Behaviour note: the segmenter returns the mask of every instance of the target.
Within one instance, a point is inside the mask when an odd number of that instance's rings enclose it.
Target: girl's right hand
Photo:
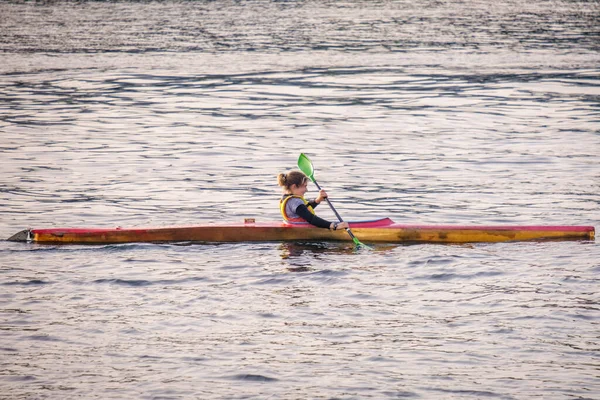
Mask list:
[[[348,228],[349,226],[347,222],[340,222],[342,223],[338,223],[337,226],[336,230],[342,230]]]

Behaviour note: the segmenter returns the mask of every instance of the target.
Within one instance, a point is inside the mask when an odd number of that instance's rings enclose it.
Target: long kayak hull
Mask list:
[[[257,223],[253,221],[249,222],[217,225],[213,224],[183,227],[133,228],[70,228],[30,229],[22,231],[12,236],[8,241],[24,241],[51,244],[108,244],[146,242],[156,243],[175,242],[266,242],[289,241],[351,241],[349,235],[344,231],[332,231],[311,226],[307,224],[295,225],[277,222],[269,223]],[[447,225],[409,225],[397,224],[387,217],[379,220],[349,223],[354,234],[360,241],[369,243],[463,243],[562,240],[595,240],[595,229],[591,226],[469,226]]]

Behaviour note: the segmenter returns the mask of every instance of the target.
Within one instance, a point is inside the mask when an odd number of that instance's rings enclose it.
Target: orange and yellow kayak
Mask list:
[[[156,243],[175,242],[266,242],[289,241],[351,241],[346,231],[332,231],[305,224],[289,224],[281,222],[257,222],[253,219],[247,219],[241,223],[198,225],[194,226],[145,228],[71,228],[27,229],[12,236],[7,240],[53,244],[106,244],[148,242]],[[370,243],[460,243],[565,240],[594,240],[595,230],[593,226],[471,226],[449,225],[412,225],[398,224],[386,217],[378,220],[354,222],[349,223],[353,233],[360,241]]]

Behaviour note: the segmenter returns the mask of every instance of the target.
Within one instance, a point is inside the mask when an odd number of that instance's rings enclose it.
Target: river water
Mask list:
[[[344,218],[359,219],[387,216],[401,223],[460,224],[555,224],[600,225],[600,4],[596,1],[558,0],[506,1],[453,0],[447,1],[377,1],[1,2],[0,7],[0,238],[29,227],[193,225],[210,221],[279,220],[277,174],[293,168],[300,151],[312,158],[318,179]],[[600,387],[600,247],[597,241],[458,245],[379,245],[372,251],[356,251],[347,243],[266,243],[167,245],[53,246],[0,242],[0,398],[21,399],[210,399],[214,398],[299,399],[427,398],[446,399],[599,399]],[[319,215],[333,220],[332,212],[320,206]]]

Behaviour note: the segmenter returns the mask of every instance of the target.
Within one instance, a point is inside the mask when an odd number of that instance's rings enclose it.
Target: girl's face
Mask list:
[[[294,195],[303,197],[306,192],[307,192],[307,188],[308,182],[305,182],[305,183],[299,186],[295,185],[295,184],[291,186],[291,193]]]

